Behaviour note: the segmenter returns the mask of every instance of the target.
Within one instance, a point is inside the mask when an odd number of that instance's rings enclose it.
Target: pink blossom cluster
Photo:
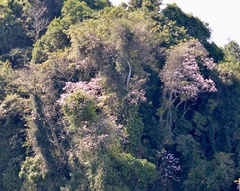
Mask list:
[[[110,117],[107,119],[103,117],[101,117],[100,119],[95,122],[90,123],[92,124],[87,123],[81,128],[78,129],[78,134],[81,139],[78,138],[77,141],[79,148],[82,152],[93,150],[102,149],[108,145],[111,141],[116,140],[124,141],[126,137],[125,132],[124,134],[123,126],[121,125],[116,124],[116,120],[114,117]]]
[[[174,155],[172,153],[168,152],[165,150],[164,150],[160,153],[159,154],[158,165],[158,169],[160,173],[160,177],[163,182],[164,183],[165,183],[169,180],[180,181],[180,180],[176,173],[180,171],[181,171],[181,166],[179,164],[179,159],[174,157]]]
[[[129,100],[130,105],[138,104],[139,103],[148,101],[147,100],[147,98],[145,96],[146,92],[141,87],[142,84],[137,82],[133,83],[131,83],[130,86],[129,91],[127,95],[127,99]]]
[[[57,102],[58,102],[58,104],[62,105],[64,104],[66,99],[76,90],[81,90],[85,92],[89,95],[93,96],[95,98],[99,97],[101,95],[101,91],[100,80],[99,78],[94,78],[89,82],[80,81],[75,83],[71,82],[66,82],[65,87],[62,89],[66,92],[62,94],[60,98]]]
[[[79,64],[76,66],[76,69],[81,69],[79,68],[87,69],[88,63],[87,65],[88,59],[88,57],[85,58],[85,59],[77,63]]]
[[[186,58],[177,66],[172,70],[174,71],[167,71],[163,72],[162,77],[162,79],[167,89],[173,91],[174,93],[178,93],[184,95],[188,98],[193,98],[197,97],[199,93],[208,92],[216,92],[217,90],[214,82],[210,79],[204,79],[203,75],[201,74],[199,66],[194,55],[187,54],[183,56]],[[204,65],[209,69],[213,69],[215,66],[212,59],[205,59],[204,63],[202,64]]]
[[[102,145],[106,145],[106,144],[109,140],[110,139],[109,135],[105,134],[99,135],[94,137],[92,134],[87,134],[81,139],[80,140],[80,149],[84,151],[91,150],[93,150],[100,147]]]
[[[207,67],[207,69],[212,70],[216,68],[216,62],[215,64],[213,58],[205,58],[203,61],[203,65]]]

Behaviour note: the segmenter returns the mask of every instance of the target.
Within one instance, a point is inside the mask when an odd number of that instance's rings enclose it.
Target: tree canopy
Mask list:
[[[95,191],[157,191],[178,190],[229,191],[237,190],[237,185],[234,181],[240,177],[240,136],[239,132],[240,120],[239,114],[240,92],[240,47],[233,39],[223,47],[218,47],[214,42],[210,42],[211,30],[207,24],[194,16],[183,12],[176,4],[167,5],[164,9],[160,9],[162,1],[154,0],[132,0],[127,4],[122,4],[117,7],[107,0],[63,0],[59,1],[35,0],[5,0],[0,2],[0,38],[1,42],[0,53],[0,190],[23,191],[58,191]]]

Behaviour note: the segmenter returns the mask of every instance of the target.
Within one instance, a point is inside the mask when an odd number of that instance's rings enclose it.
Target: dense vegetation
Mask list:
[[[184,13],[176,4],[171,4],[162,9],[160,0],[130,0],[129,4],[123,4],[118,7],[112,6],[109,0],[1,0],[0,5],[0,87],[0,190],[13,191],[135,191],[171,191],[182,190],[217,191],[238,190],[234,180],[240,177],[240,64],[240,47],[234,40],[221,48],[209,41],[212,32],[208,25],[192,15]]]

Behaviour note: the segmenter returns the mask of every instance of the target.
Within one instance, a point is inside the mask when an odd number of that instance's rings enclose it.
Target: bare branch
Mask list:
[[[127,63],[129,68],[129,71],[127,79],[127,85],[126,86],[128,91],[129,89],[129,84],[132,70],[131,65],[128,59]]]
[[[34,31],[35,35],[35,41],[39,38],[40,34],[41,31],[45,29],[48,25],[49,24],[49,20],[44,18],[44,14],[46,13],[47,7],[43,4],[39,2],[33,5],[28,9],[27,13],[31,20],[31,25]]]

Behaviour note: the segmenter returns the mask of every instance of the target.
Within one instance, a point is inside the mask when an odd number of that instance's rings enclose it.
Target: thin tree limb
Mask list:
[[[129,84],[132,71],[131,65],[128,59],[127,63],[129,68],[128,78],[127,76],[127,82],[126,87],[128,91],[129,89]]]

